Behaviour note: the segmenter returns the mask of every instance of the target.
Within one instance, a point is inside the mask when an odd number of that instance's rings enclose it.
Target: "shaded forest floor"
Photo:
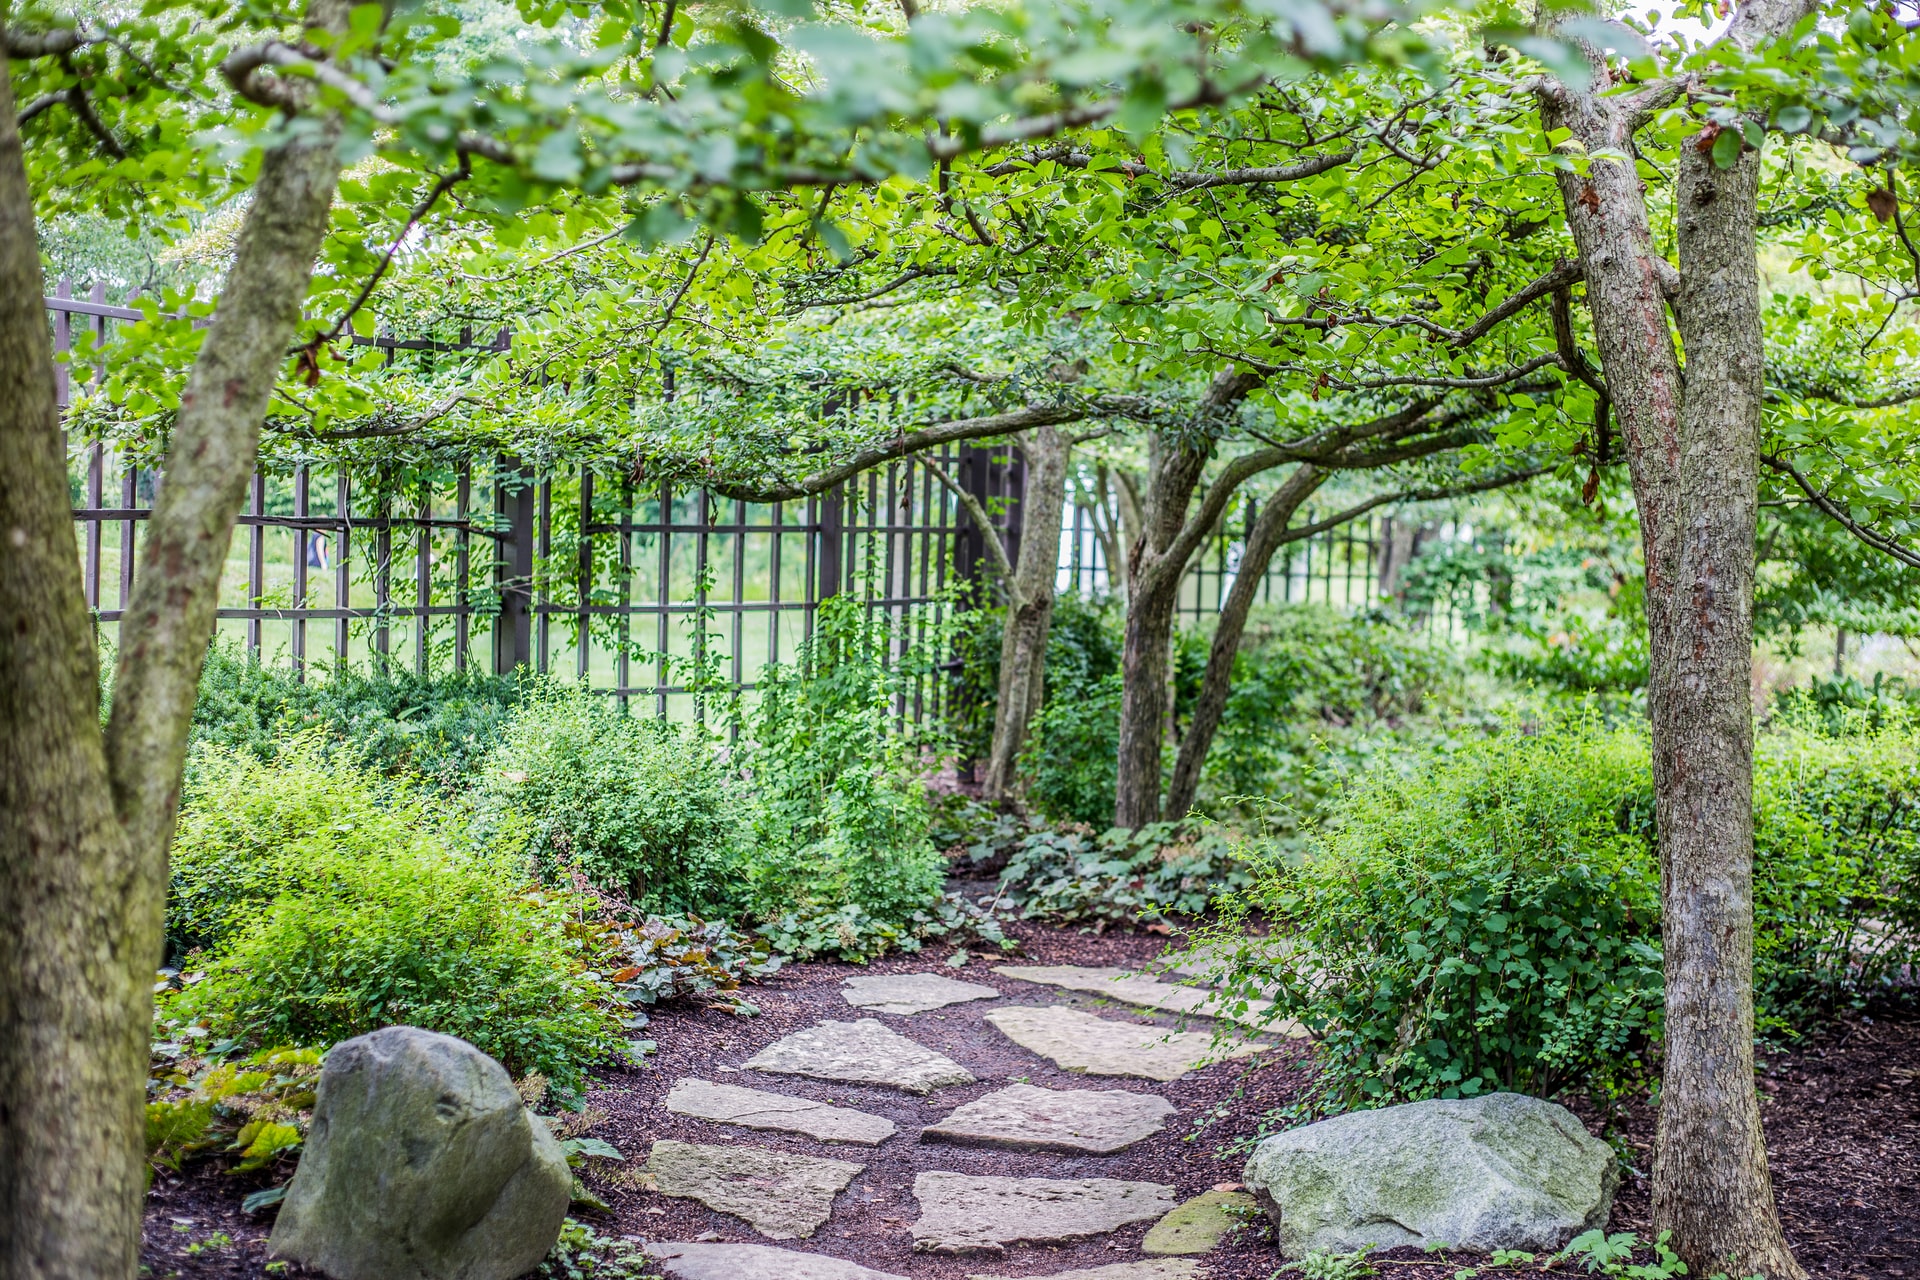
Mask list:
[[[648,1031],[660,1048],[643,1069],[601,1072],[569,1131],[606,1139],[628,1157],[625,1164],[597,1160],[586,1179],[611,1212],[577,1214],[604,1234],[660,1241],[721,1240],[765,1243],[739,1219],[648,1190],[637,1174],[655,1138],[714,1143],[724,1128],[670,1114],[658,1104],[677,1079],[691,1077],[768,1088],[887,1116],[902,1132],[878,1148],[826,1146],[796,1136],[726,1129],[728,1141],[861,1162],[867,1166],[812,1238],[779,1246],[833,1255],[917,1280],[954,1280],[969,1275],[1044,1276],[1136,1258],[1144,1224],[1071,1246],[1013,1248],[997,1259],[916,1256],[907,1227],[919,1214],[911,1191],[915,1173],[930,1169],[1013,1176],[1110,1177],[1172,1184],[1180,1200],[1237,1180],[1264,1115],[1296,1098],[1310,1077],[1307,1047],[1295,1041],[1253,1058],[1218,1064],[1169,1084],[1068,1074],[1014,1045],[982,1019],[985,1012],[1010,1004],[1058,1004],[1172,1028],[1178,1020],[992,974],[993,958],[978,957],[958,972],[942,966],[943,951],[865,965],[795,965],[745,993],[761,1012],[751,1019],[704,1006],[663,1009]],[[1844,1020],[1765,1060],[1761,1085],[1776,1190],[1795,1254],[1816,1277],[1920,1279],[1920,1019]],[[1063,1156],[927,1144],[914,1140],[920,1125],[1015,1079],[1051,1088],[1124,1088],[1163,1095],[1179,1110],[1161,1133],[1112,1156]],[[149,1199],[143,1262],[151,1277],[230,1277],[296,1274],[292,1269],[265,1270],[270,1214],[245,1215],[240,1200],[261,1182],[229,1176],[212,1162],[157,1178]],[[819,1021],[874,1016],[967,1067],[980,1082],[918,1098],[891,1090],[728,1071],[780,1037]],[[933,971],[999,988],[1005,996],[904,1018],[851,1009],[841,996],[841,979],[859,973]],[[1021,963],[1132,966],[1157,956],[1166,939],[1131,933],[1092,934],[1030,925],[1020,927]],[[1635,1155],[1614,1210],[1612,1230],[1648,1231],[1647,1156],[1654,1118],[1645,1106],[1629,1105],[1617,1117],[1624,1150]],[[1255,1222],[1203,1259],[1208,1280],[1268,1280],[1279,1263],[1268,1228]],[[1398,1280],[1445,1280],[1472,1261],[1397,1251],[1374,1259],[1382,1274]]]

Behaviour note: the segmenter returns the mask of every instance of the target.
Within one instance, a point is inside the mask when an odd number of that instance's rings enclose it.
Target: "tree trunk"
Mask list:
[[[76,553],[36,231],[9,75],[0,65],[0,522],[8,541],[0,560],[0,1277],[93,1279],[135,1273],[144,1180],[142,1142],[152,975],[159,956],[146,946],[159,906],[134,897],[145,880],[114,812],[99,721],[96,647]]]
[[[1639,511],[1646,569],[1651,669],[1649,700],[1662,879],[1667,1024],[1653,1182],[1654,1219],[1694,1274],[1801,1278],[1776,1213],[1753,1082],[1751,724],[1752,593],[1763,354],[1756,260],[1758,153],[1748,152],[1728,171],[1713,168],[1710,136],[1684,145],[1677,183],[1679,270],[1655,252],[1639,177],[1629,156],[1641,98],[1617,95],[1604,60],[1590,50],[1595,80],[1585,88],[1553,87],[1542,93],[1542,125],[1568,128],[1593,159],[1586,177],[1563,171],[1559,183],[1570,229],[1578,246],[1610,400],[1621,421]],[[1743,6],[1726,38],[1742,46],[1787,29],[1807,10],[1802,0]],[[1684,384],[1667,322],[1669,297],[1688,359]]]
[[[1161,766],[1170,704],[1171,639],[1181,579],[1204,530],[1188,526],[1187,512],[1213,450],[1210,441],[1215,421],[1232,412],[1261,381],[1260,375],[1228,370],[1216,375],[1201,401],[1194,423],[1181,433],[1155,434],[1149,441],[1148,490],[1140,511],[1140,533],[1129,550],[1125,625],[1122,654],[1122,701],[1117,760],[1115,824],[1135,830],[1161,817]],[[1229,496],[1217,487],[1207,500]]]
[[[1185,736],[1181,742],[1168,791],[1165,813],[1184,817],[1193,806],[1205,760],[1222,718],[1231,687],[1232,670],[1247,619],[1272,558],[1295,511],[1327,479],[1326,472],[1308,463],[1296,469],[1260,512],[1240,558],[1234,584],[1222,608],[1213,637],[1201,687]]]
[[[1058,429],[1049,425],[1025,433],[1020,442],[1028,470],[1019,556],[1007,586],[1007,613],[1003,636],[996,717],[984,789],[988,800],[1005,801],[1015,785],[1015,761],[1043,698],[1046,646],[1055,599],[1070,442]]]
[[[121,633],[120,664],[108,733],[99,732],[96,652],[75,551],[31,203],[9,87],[0,103],[0,521],[12,543],[0,561],[0,937],[0,1276],[40,1280],[132,1277],[137,1271],[144,1174],[144,1109],[154,972],[161,959],[169,844],[200,669],[214,624],[219,579],[256,454],[260,421],[297,324],[340,170],[334,122],[300,132],[265,156],[216,315],[189,379]],[[313,23],[344,31],[347,5],[330,0],[311,9]]]

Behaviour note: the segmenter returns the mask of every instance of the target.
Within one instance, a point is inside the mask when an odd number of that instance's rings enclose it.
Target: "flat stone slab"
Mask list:
[[[1094,1268],[1019,1278],[980,1274],[971,1275],[968,1280],[1200,1280],[1204,1273],[1197,1263],[1183,1259],[1160,1259],[1112,1264]]]
[[[959,1064],[893,1031],[873,1018],[850,1022],[826,1021],[789,1035],[760,1051],[745,1064],[748,1068],[771,1073],[795,1075],[838,1082],[882,1085],[921,1095],[942,1087],[975,1083],[975,1077]]]
[[[668,1111],[689,1117],[757,1130],[800,1133],[820,1141],[876,1146],[893,1136],[897,1128],[890,1120],[864,1112],[775,1093],[688,1078],[677,1081],[663,1103]]]
[[[1264,1016],[1272,1007],[1271,1001],[1253,1000],[1229,1002],[1217,992],[1203,988],[1164,982],[1117,967],[1047,966],[999,966],[993,971],[1004,976],[1104,997],[1160,1012],[1224,1019],[1277,1034],[1298,1037],[1307,1033],[1294,1021],[1265,1022]]]
[[[1163,1028],[1112,1021],[1078,1010],[1052,1006],[1010,1006],[987,1012],[986,1020],[1019,1045],[1050,1060],[1063,1069],[1094,1075],[1139,1077],[1163,1082],[1176,1080],[1217,1053],[1211,1036],[1195,1032],[1169,1032]],[[1220,1053],[1224,1057],[1246,1056],[1265,1051],[1268,1046],[1245,1042],[1227,1045]]]
[[[1084,1240],[1133,1223],[1157,1219],[1175,1206],[1170,1185],[1099,1178],[1069,1180],[968,1175],[932,1170],[915,1176],[914,1191],[922,1216],[911,1226],[915,1251],[945,1254],[1001,1254],[1012,1243],[1048,1244]]]
[[[1254,1197],[1248,1193],[1211,1190],[1180,1205],[1149,1230],[1142,1243],[1142,1252],[1152,1255],[1191,1255],[1209,1252],[1220,1244],[1232,1230],[1253,1220],[1259,1211]]]
[[[878,1271],[830,1256],[742,1243],[651,1243],[644,1248],[674,1280],[907,1280],[897,1275]]]
[[[860,1164],[756,1148],[702,1145],[660,1139],[653,1144],[647,1168],[662,1195],[697,1200],[713,1209],[740,1217],[761,1234],[772,1239],[808,1238],[831,1215],[834,1198],[866,1167]]]
[[[944,1119],[922,1130],[922,1139],[1032,1151],[1104,1154],[1114,1153],[1160,1131],[1176,1108],[1163,1097],[1116,1090],[1054,1090],[1016,1083],[960,1107]]]
[[[911,1015],[980,999],[998,998],[1002,993],[994,988],[980,984],[959,981],[932,973],[851,977],[843,981],[843,995],[849,1005],[897,1015]]]

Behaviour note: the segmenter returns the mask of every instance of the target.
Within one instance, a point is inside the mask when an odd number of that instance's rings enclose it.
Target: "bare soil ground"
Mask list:
[[[1170,1183],[1182,1199],[1237,1178],[1262,1116],[1297,1095],[1311,1071],[1304,1044],[1291,1043],[1254,1058],[1216,1065],[1169,1084],[1068,1074],[1013,1044],[982,1019],[988,1010],[1013,1003],[1062,1004],[1170,1027],[1178,1022],[1088,997],[996,977],[983,957],[954,973],[939,964],[944,953],[894,958],[870,967],[828,964],[794,966],[747,993],[761,1013],[749,1019],[710,1008],[663,1009],[649,1031],[660,1047],[646,1069],[602,1072],[573,1127],[612,1143],[629,1158],[625,1166],[599,1161],[587,1180],[611,1207],[608,1215],[580,1215],[605,1233],[657,1240],[760,1240],[741,1220],[647,1190],[634,1175],[655,1139],[745,1143],[866,1163],[815,1237],[783,1246],[827,1253],[918,1280],[953,1280],[968,1275],[1041,1276],[1136,1258],[1144,1224],[1076,1245],[1013,1248],[1002,1260],[914,1255],[907,1227],[919,1214],[910,1189],[916,1172],[934,1169],[1013,1176],[1106,1177]],[[1777,1191],[1796,1255],[1816,1277],[1920,1279],[1920,1022],[1859,1020],[1840,1024],[1768,1059],[1761,1084]],[[1052,1088],[1118,1088],[1162,1094],[1179,1109],[1164,1132],[1112,1157],[1065,1157],[921,1143],[916,1132],[927,1121],[1017,1079]],[[256,1277],[265,1273],[268,1213],[249,1218],[239,1210],[243,1195],[261,1185],[205,1165],[157,1180],[149,1200],[144,1264],[152,1277]],[[917,1098],[888,1089],[829,1084],[736,1069],[761,1047],[817,1021],[871,1016],[966,1065],[980,1083]],[[707,1124],[668,1114],[658,1102],[684,1076],[775,1090],[885,1115],[902,1131],[877,1149],[859,1148]],[[1006,996],[905,1018],[854,1010],[841,998],[841,979],[857,973],[932,970],[999,987]],[[1021,963],[1137,965],[1159,953],[1166,940],[1148,935],[1023,927]],[[1613,1230],[1647,1231],[1646,1157],[1653,1117],[1644,1107],[1628,1107],[1620,1121],[1626,1148],[1639,1154],[1615,1207]],[[1209,1280],[1267,1280],[1279,1264],[1269,1232],[1256,1223],[1205,1259]],[[1445,1280],[1473,1259],[1447,1260],[1401,1250],[1378,1259],[1383,1276]]]

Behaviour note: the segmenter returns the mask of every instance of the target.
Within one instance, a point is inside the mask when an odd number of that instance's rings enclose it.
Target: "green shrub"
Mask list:
[[[423,677],[401,670],[373,674],[312,668],[307,682],[299,681],[291,670],[261,663],[230,646],[216,643],[210,651],[200,681],[192,733],[196,742],[250,751],[267,760],[288,735],[312,729],[324,733],[330,741],[351,744],[356,758],[385,774],[426,778],[449,790],[467,784],[492,748],[519,700],[519,678],[460,672]]]
[[[1324,606],[1293,604],[1254,610],[1235,660],[1231,692],[1203,774],[1203,795],[1217,807],[1225,797],[1256,797],[1314,810],[1366,754],[1362,738],[1372,729],[1395,726],[1450,699],[1462,675],[1457,662],[1443,649],[1390,618],[1349,616]]]
[[[793,667],[768,667],[744,724],[739,756],[753,793],[753,850],[744,867],[753,911],[768,922],[842,916],[846,911],[884,923],[905,921],[939,901],[945,864],[930,840],[930,812],[921,778],[920,746],[896,720],[894,704],[920,664],[913,652],[888,660],[896,636],[884,617],[871,615],[853,595],[839,595],[822,602],[814,631]],[[866,943],[839,948],[851,957],[869,954]],[[881,951],[888,945],[881,932],[868,933]],[[838,930],[821,936],[859,936]]]
[[[205,973],[162,1001],[162,1017],[193,1022],[246,1046],[323,1045],[392,1024],[408,1023],[459,1036],[498,1058],[516,1075],[536,1070],[565,1085],[577,1084],[586,1065],[618,1048],[605,984],[587,969],[573,901],[560,894],[529,892],[519,871],[499,858],[464,850],[435,822],[426,799],[402,784],[383,784],[339,753],[326,757],[313,737],[283,743],[270,763],[247,753],[202,748],[190,785],[175,860],[170,929],[178,939],[203,938],[209,950],[190,958]]]
[[[1185,823],[1162,822],[1131,831],[1115,828],[1097,836],[1083,829],[1038,829],[1021,836],[1014,844],[1000,880],[1002,896],[1025,918],[1131,924],[1172,914],[1196,917],[1206,911],[1215,894],[1245,889],[1252,881],[1237,842],[1222,832]]]
[[[1920,735],[1909,716],[1901,722],[1858,734],[1832,735],[1791,727],[1763,734],[1755,745],[1756,997],[1763,1029],[1784,1031],[1841,1004],[1859,1004],[1903,981],[1920,955]]]
[[[1322,1066],[1315,1104],[1330,1109],[1432,1096],[1464,1096],[1501,1088],[1546,1095],[1579,1080],[1614,1089],[1633,1079],[1662,1015],[1657,873],[1646,841],[1622,825],[1633,800],[1648,788],[1644,738],[1574,719],[1468,742],[1447,755],[1425,754],[1408,768],[1376,767],[1338,803],[1302,859],[1266,861],[1253,888],[1236,898],[1217,939],[1240,951],[1236,974],[1249,994],[1277,989],[1278,1016],[1297,1017],[1318,1036]],[[1243,945],[1240,926],[1247,906],[1266,913],[1280,942]]]
[[[572,686],[541,684],[529,688],[485,767],[478,790],[482,831],[503,850],[529,857],[550,880],[576,871],[598,888],[646,910],[710,914],[736,903],[741,889],[740,847],[745,796],[717,757],[717,745],[706,731],[624,713],[609,700]]]
[[[1041,814],[1054,821],[1104,827],[1112,822],[1115,810],[1117,757],[1122,686],[1116,673],[1079,689],[1048,688],[1043,702],[1032,721],[1017,764],[1026,800]]]

